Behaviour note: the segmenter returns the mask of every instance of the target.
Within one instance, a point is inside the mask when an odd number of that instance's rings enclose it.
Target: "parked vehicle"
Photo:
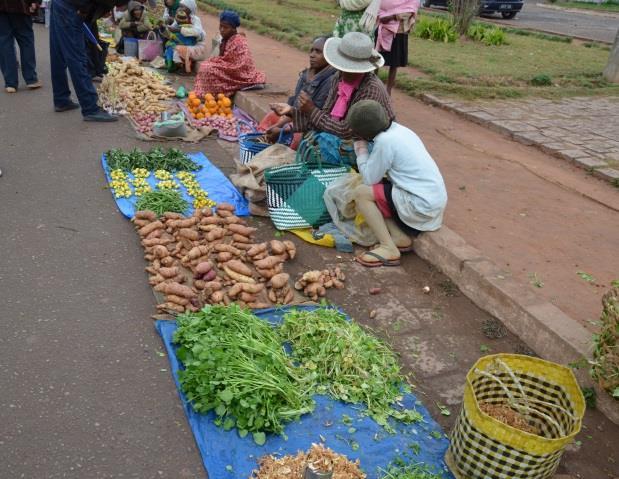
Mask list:
[[[479,14],[489,14],[500,13],[504,19],[511,19],[515,17],[518,12],[522,10],[524,4],[524,0],[480,0],[480,9]],[[423,0],[423,7],[438,6],[448,7],[448,0]]]

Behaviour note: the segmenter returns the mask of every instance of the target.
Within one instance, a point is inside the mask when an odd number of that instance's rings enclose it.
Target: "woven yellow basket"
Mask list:
[[[560,365],[528,356],[504,354],[482,357],[467,374],[463,405],[452,434],[451,443],[447,456],[456,477],[471,479],[549,479],[558,467],[564,449],[580,431],[585,408],[584,398],[574,375],[570,369]],[[539,432],[538,436],[507,425],[482,412],[480,408],[480,402],[508,405],[525,417]]]

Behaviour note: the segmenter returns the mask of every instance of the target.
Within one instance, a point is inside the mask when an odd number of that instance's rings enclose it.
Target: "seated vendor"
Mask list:
[[[219,31],[222,38],[219,55],[202,62],[197,75],[194,89],[200,97],[208,93],[215,94],[222,93],[228,96],[240,90],[265,84],[265,74],[257,70],[253,59],[251,55],[246,37],[242,34],[238,33],[237,29],[240,25],[240,16],[234,11],[225,11],[220,14],[220,22]]]
[[[309,55],[309,67],[301,72],[295,90],[294,95],[288,99],[288,104],[294,107],[299,107],[299,99],[301,92],[306,92],[310,97],[317,108],[322,108],[324,105],[330,90],[332,77],[336,71],[333,67],[328,64],[323,54],[323,50],[327,37],[323,36],[316,38],[312,44]],[[271,142],[276,142],[282,128],[292,122],[292,118],[285,116],[281,116],[271,110],[262,120],[259,125],[261,129],[267,132],[268,137]],[[296,149],[300,141],[301,137],[301,133],[296,133],[290,148]]]
[[[351,109],[347,118],[354,136],[363,139],[355,141],[354,145],[359,170],[364,184],[357,187],[354,192],[355,206],[379,241],[378,247],[356,258],[357,262],[368,267],[399,265],[401,253],[413,250],[411,236],[417,236],[420,232],[437,230],[441,226],[447,199],[446,189],[440,171],[419,137],[411,130],[391,120],[382,105],[372,100],[365,100],[356,103]],[[367,142],[373,142],[370,153]]]
[[[329,38],[324,45],[324,57],[329,64],[339,71],[332,77],[329,94],[323,107],[319,108],[312,100],[308,93],[302,91],[298,98],[298,106],[293,106],[283,103],[275,103],[271,105],[272,110],[280,116],[288,116],[293,120],[294,131],[303,132],[314,130],[330,133],[344,139],[350,139],[354,136],[346,119],[347,112],[357,102],[368,99],[375,100],[383,106],[390,121],[395,118],[390,99],[383,83],[373,71],[384,65],[384,58],[374,49],[372,40],[366,34],[352,31],[341,38]]]
[[[152,28],[149,18],[145,11],[145,7],[138,1],[133,0],[129,2],[127,10],[119,24],[119,27],[122,33],[122,38],[120,44],[116,46],[119,53],[124,53],[124,39],[126,38],[145,39]]]
[[[177,11],[173,23],[167,27],[160,28],[161,35],[166,39],[165,48],[165,54],[166,67],[169,72],[173,72],[176,68],[174,57],[175,50],[180,46],[195,46],[198,42],[204,36],[204,32],[199,28],[193,27],[191,11],[186,7],[181,5]],[[191,72],[192,66],[191,57],[184,60],[185,72]]]

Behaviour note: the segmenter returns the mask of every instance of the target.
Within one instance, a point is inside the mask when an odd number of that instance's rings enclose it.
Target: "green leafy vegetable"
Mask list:
[[[106,160],[110,170],[114,170],[119,169],[129,171],[135,168],[143,168],[152,171],[160,169],[172,172],[181,171],[194,171],[198,170],[202,167],[194,162],[183,152],[174,148],[165,151],[159,147],[156,147],[147,152],[137,149],[127,152],[120,149],[113,149],[106,152]]]
[[[310,388],[299,375],[285,351],[276,330],[268,323],[236,305],[227,307],[219,306],[206,307],[198,313],[189,313],[177,317],[178,328],[173,341],[179,345],[177,355],[185,367],[178,375],[182,389],[196,411],[203,413],[213,410],[217,416],[216,423],[227,430],[237,427],[241,437],[252,431],[255,443],[262,445],[266,440],[265,432],[283,433],[285,424],[314,409]]]
[[[408,423],[422,421],[422,417],[415,409],[405,409],[395,406],[401,401],[403,393],[410,390],[400,370],[396,356],[387,346],[378,339],[364,331],[358,324],[347,320],[343,314],[334,309],[320,308],[312,311],[302,310],[293,310],[285,315],[280,330],[283,340],[289,342],[292,348],[292,357],[299,365],[307,382],[311,383],[315,391],[349,403],[360,403],[367,406],[367,413],[380,425],[393,433],[393,428],[388,422],[389,417]]]

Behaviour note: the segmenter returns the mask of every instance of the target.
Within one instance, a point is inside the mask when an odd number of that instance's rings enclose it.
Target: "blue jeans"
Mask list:
[[[4,77],[6,87],[18,88],[18,73],[15,42],[19,45],[22,74],[26,84],[32,84],[38,81],[36,70],[34,35],[32,24],[32,17],[24,14],[0,12],[0,68]]]
[[[53,0],[51,4],[50,31],[50,56],[54,106],[59,107],[66,106],[70,101],[70,91],[68,81],[67,68],[71,76],[72,83],[84,116],[98,112],[100,108],[97,104],[98,96],[90,75],[88,71],[88,60],[84,40],[83,20],[77,13],[74,7],[62,0]]]

